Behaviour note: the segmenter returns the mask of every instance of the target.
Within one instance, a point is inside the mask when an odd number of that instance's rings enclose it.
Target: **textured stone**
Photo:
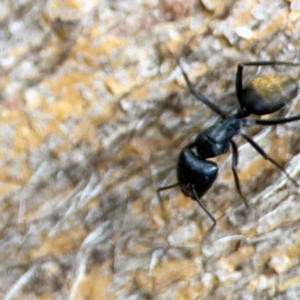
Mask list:
[[[300,37],[298,1],[233,1],[197,0],[93,1],[74,0],[58,1],[17,1],[3,0],[0,5],[0,85],[1,91],[0,114],[0,223],[1,299],[180,299],[296,299],[300,298],[299,271],[299,188],[294,186],[283,173],[262,157],[248,144],[236,137],[239,148],[238,172],[242,191],[251,207],[248,212],[236,191],[231,170],[231,154],[226,154],[216,158],[220,175],[202,200],[218,220],[214,229],[210,219],[196,202],[184,196],[178,187],[160,192],[165,215],[156,195],[156,187],[176,184],[176,162],[179,151],[203,129],[219,121],[219,117],[189,93],[176,61],[177,55],[194,86],[227,114],[238,107],[235,91],[236,65],[243,61],[268,60],[297,61]],[[245,128],[249,135],[297,181],[300,173],[299,122],[276,126]],[[276,71],[299,78],[299,67],[265,68],[245,67],[244,81]],[[280,117],[297,114],[300,108],[298,95],[290,105],[279,113]]]

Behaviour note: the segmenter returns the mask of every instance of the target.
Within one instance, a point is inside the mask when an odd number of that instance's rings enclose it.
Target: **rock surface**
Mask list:
[[[193,84],[227,114],[238,107],[234,89],[236,66],[243,61],[267,60],[300,61],[300,1],[240,1],[192,0],[143,1],[23,0],[3,0],[0,5],[0,83],[1,91],[0,114],[0,163],[2,167],[0,186],[0,263],[0,299],[69,299],[73,300],[128,299],[298,299],[300,295],[300,222],[299,190],[284,175],[239,138],[239,175],[243,192],[247,198],[251,209],[248,213],[235,189],[230,167],[231,159],[230,153],[215,159],[220,168],[219,178],[202,199],[218,220],[217,226],[210,232],[211,221],[198,205],[175,189],[162,192],[167,216],[164,220],[155,192],[157,187],[174,183],[177,156],[181,148],[193,139],[198,132],[218,121],[218,117],[189,94],[174,57],[179,57]],[[298,181],[300,174],[299,121],[270,128],[256,127],[248,133]],[[299,96],[279,114],[292,115],[300,111]],[[271,72],[271,68],[247,68],[245,79]],[[299,68],[289,68],[275,69],[299,79]]]

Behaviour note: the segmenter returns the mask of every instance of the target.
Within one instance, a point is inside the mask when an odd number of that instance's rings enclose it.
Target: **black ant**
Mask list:
[[[162,209],[163,207],[160,192],[164,190],[179,186],[183,194],[197,201],[213,222],[214,227],[216,224],[216,220],[212,213],[208,210],[200,199],[208,190],[216,179],[218,171],[217,163],[207,160],[209,158],[216,157],[227,152],[230,145],[232,150],[232,170],[237,191],[248,209],[249,207],[246,199],[241,191],[239,179],[236,171],[238,163],[238,149],[236,143],[232,140],[235,135],[240,134],[261,155],[279,169],[297,186],[296,181],[290,177],[288,173],[273,159],[250,137],[241,131],[241,127],[248,127],[256,124],[263,125],[275,125],[300,120],[300,115],[296,115],[288,118],[279,118],[266,120],[254,119],[246,119],[250,114],[259,115],[265,115],[270,114],[278,110],[295,98],[298,92],[298,85],[295,79],[287,75],[279,74],[274,74],[257,77],[243,88],[243,68],[246,66],[272,66],[277,65],[300,66],[300,63],[296,63],[272,61],[243,62],[238,64],[235,83],[236,89],[236,95],[239,102],[240,106],[235,112],[227,116],[215,105],[201,93],[195,90],[192,86],[190,80],[178,61],[178,63],[189,90],[195,97],[221,117],[221,121],[203,131],[191,142],[183,148],[179,155],[177,163],[177,183],[172,185],[158,188],[157,193]],[[195,147],[195,151],[191,150]]]

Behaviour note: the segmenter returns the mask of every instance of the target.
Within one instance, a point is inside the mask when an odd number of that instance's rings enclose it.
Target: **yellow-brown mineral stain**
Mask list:
[[[254,39],[259,40],[261,40],[271,36],[284,25],[287,19],[287,15],[288,13],[287,11],[283,11],[272,17],[264,28],[260,28],[256,30],[253,31],[253,35]]]
[[[70,300],[80,300],[87,299],[92,300],[107,299],[113,297],[109,289],[110,284],[112,283],[112,279],[111,275],[107,274],[101,270],[103,267],[95,267],[87,274],[82,274],[78,280],[77,284],[73,286],[75,290],[72,290]]]
[[[163,261],[154,268],[153,273],[153,277],[157,287],[161,293],[165,289],[167,289],[169,285],[175,282],[183,282],[187,286],[189,281],[193,276],[193,275],[199,271],[197,266],[195,262],[191,259],[181,260],[179,265],[176,260]]]
[[[70,251],[75,249],[81,245],[86,235],[86,231],[79,227],[75,227],[69,230],[63,231],[55,235],[44,240],[42,245],[32,249],[26,256],[32,257],[30,259],[35,259],[40,258],[51,255],[64,255]]]
[[[240,248],[236,251],[225,257],[222,257],[218,262],[219,265],[226,270],[226,272],[230,273],[234,272],[237,268],[248,260],[254,255],[255,251],[255,247],[251,246],[245,246]]]

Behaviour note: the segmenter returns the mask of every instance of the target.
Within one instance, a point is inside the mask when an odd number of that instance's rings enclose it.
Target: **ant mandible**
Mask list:
[[[201,198],[208,190],[216,179],[218,171],[217,163],[207,160],[209,158],[216,157],[228,151],[230,146],[232,151],[232,165],[231,167],[237,191],[247,208],[249,209],[248,203],[241,190],[239,179],[237,174],[238,156],[238,149],[236,143],[232,140],[235,135],[239,134],[261,155],[284,173],[297,186],[296,181],[290,177],[288,173],[273,159],[250,137],[240,130],[243,127],[249,127],[257,124],[262,125],[275,125],[300,120],[300,115],[284,118],[279,118],[266,120],[254,119],[245,119],[251,114],[260,116],[270,114],[278,110],[295,98],[298,92],[298,85],[296,80],[290,76],[277,73],[258,77],[244,87],[243,86],[243,69],[247,66],[272,66],[277,65],[300,66],[300,63],[295,63],[276,61],[243,62],[237,65],[237,69],[235,85],[236,89],[236,95],[240,105],[238,109],[231,114],[227,116],[215,105],[201,93],[194,89],[187,75],[180,64],[179,60],[177,61],[190,93],[222,118],[222,120],[203,131],[191,142],[183,148],[179,155],[177,162],[177,183],[169,186],[159,187],[157,193],[162,209],[163,207],[160,192],[174,187],[179,186],[184,195],[196,200],[213,222],[212,226],[216,226],[216,220],[212,213],[208,210],[201,200]]]

